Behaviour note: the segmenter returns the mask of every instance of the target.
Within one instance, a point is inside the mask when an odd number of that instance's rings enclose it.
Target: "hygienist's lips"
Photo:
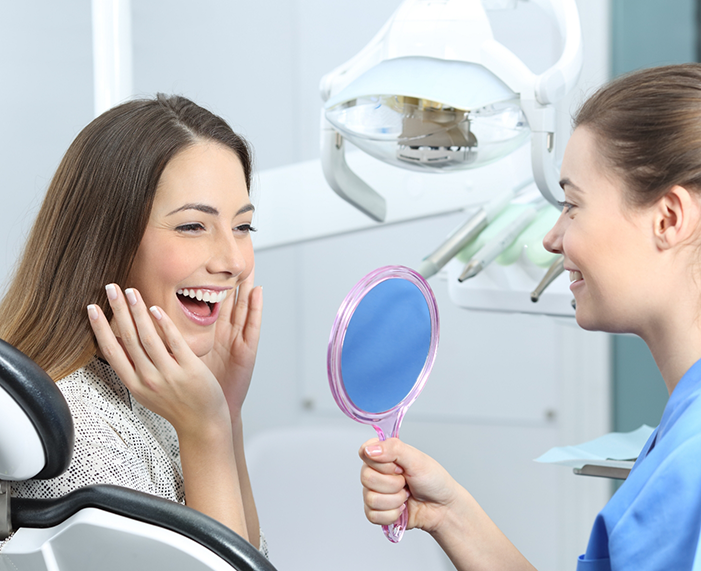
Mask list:
[[[570,276],[571,282],[569,288],[573,293],[580,287],[584,285],[584,280],[580,272],[570,272]]]
[[[583,277],[580,271],[571,269],[565,267],[565,270],[569,272],[570,286],[570,290],[574,292],[579,285],[584,283]]]
[[[214,324],[217,320],[221,303],[214,303],[211,307],[211,313],[207,316],[198,315],[185,306],[178,296],[178,302],[185,315],[192,321],[198,325],[203,326],[208,326]]]

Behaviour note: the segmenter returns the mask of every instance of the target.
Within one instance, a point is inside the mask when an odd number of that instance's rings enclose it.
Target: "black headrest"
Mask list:
[[[71,460],[74,446],[74,428],[70,410],[62,394],[54,382],[43,369],[27,356],[8,343],[0,339],[0,385],[19,405],[32,423],[42,443],[46,460],[44,467],[34,478],[45,479],[54,478],[66,470]]]

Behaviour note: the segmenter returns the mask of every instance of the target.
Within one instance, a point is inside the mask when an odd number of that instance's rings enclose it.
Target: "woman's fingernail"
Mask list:
[[[113,284],[109,284],[105,286],[106,292],[109,300],[113,301],[117,299],[117,290],[115,285]]]
[[[401,513],[405,511],[407,506],[406,507],[406,502],[405,504],[401,504],[403,505],[399,508],[399,512]]]
[[[98,319],[98,313],[96,307],[96,306],[91,304],[87,306],[87,309],[90,320],[94,321]]]
[[[149,308],[149,309],[155,319],[160,320],[162,319],[162,315],[160,311],[157,306],[153,306]]]
[[[376,446],[369,446],[365,448],[366,454],[371,457],[378,456],[383,453],[382,452],[382,447],[378,445],[374,445]]]
[[[404,473],[404,471],[400,466],[396,466],[394,472],[395,470],[395,474],[400,474]]]
[[[124,293],[130,305],[136,305],[137,301],[137,298],[135,293],[133,289],[131,288],[127,288]]]

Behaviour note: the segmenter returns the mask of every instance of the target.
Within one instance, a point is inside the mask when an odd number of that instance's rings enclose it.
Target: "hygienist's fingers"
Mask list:
[[[107,361],[117,374],[127,386],[136,381],[136,375],[133,366],[124,349],[114,333],[101,308],[97,305],[90,304],[87,309],[90,324],[95,335],[101,354]]]
[[[361,456],[365,461],[377,463],[393,463],[401,470],[407,471],[410,468],[417,468],[423,463],[425,456],[422,452],[407,444],[397,438],[390,438],[383,441],[368,441],[361,449]]]
[[[364,490],[364,510],[366,517],[371,523],[381,525],[388,525],[395,522],[406,508],[405,504],[407,495],[405,491],[399,494],[392,496],[384,495],[371,492]]]
[[[364,504],[370,509],[376,511],[385,511],[399,509],[409,499],[410,495],[407,490],[403,488],[392,494],[382,493],[365,488],[363,491]]]
[[[384,473],[366,464],[361,467],[361,483],[365,489],[371,490],[383,494],[397,494],[406,487],[406,479],[400,474],[388,473]]]
[[[375,438],[368,441],[362,445],[359,451],[360,458],[368,465],[379,472],[386,474],[400,474],[404,471],[402,467],[395,462],[396,455],[392,453],[388,453],[388,441],[383,441]]]
[[[404,508],[403,506],[397,510],[383,511],[377,511],[371,510],[365,505],[365,515],[369,522],[376,525],[390,525],[396,522],[399,518]]]

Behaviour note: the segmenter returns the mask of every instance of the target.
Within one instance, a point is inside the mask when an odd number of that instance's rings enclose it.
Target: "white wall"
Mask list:
[[[443,318],[443,339],[435,374],[406,421],[401,436],[439,458],[475,495],[518,546],[542,570],[574,568],[574,556],[583,551],[592,516],[606,497],[606,484],[572,476],[566,469],[534,465],[530,460],[549,447],[594,437],[607,429],[607,345],[604,339],[537,316],[508,316],[459,310],[446,298],[445,285],[436,277],[432,282]],[[352,56],[369,40],[398,5],[398,0],[244,2],[240,0],[133,0],[135,92],[143,95],[158,91],[183,93],[223,116],[254,144],[259,169],[278,167],[318,157],[319,77]],[[386,263],[416,264],[462,217],[454,208],[426,219],[262,250],[257,257],[257,279],[264,285],[266,309],[259,361],[245,411],[248,436],[254,437],[273,427],[346,425],[351,422],[333,408],[325,386],[324,347],[335,309],[351,285],[368,270]],[[0,276],[8,274],[48,182],[68,143],[93,115],[90,0],[35,0],[28,2],[1,0],[0,9],[2,136],[0,140],[0,188],[5,223],[0,230]],[[586,61],[581,90],[588,91],[608,77],[608,0],[580,0]],[[528,40],[529,26],[496,16],[496,35],[508,44],[528,46],[524,58],[536,68],[546,64],[559,40],[545,28],[538,43]],[[296,224],[313,227],[324,214],[289,210]],[[285,188],[265,189],[263,174],[256,190],[261,205]],[[308,470],[309,459],[301,459],[297,465],[281,467],[282,486],[285,470]],[[579,91],[560,108],[566,124],[570,105],[583,97]],[[557,143],[561,152],[568,130],[563,126]],[[358,214],[338,199],[338,211]],[[470,353],[478,344],[484,361]],[[487,364],[499,361],[499,374]],[[463,206],[476,199],[466,195]],[[298,513],[300,526],[309,524]]]
[[[24,2],[3,0],[0,4],[0,67],[1,80],[0,147],[0,191],[3,223],[0,229],[0,276],[4,277],[14,262],[49,182],[65,150],[78,132],[92,117],[92,62],[89,0]]]

